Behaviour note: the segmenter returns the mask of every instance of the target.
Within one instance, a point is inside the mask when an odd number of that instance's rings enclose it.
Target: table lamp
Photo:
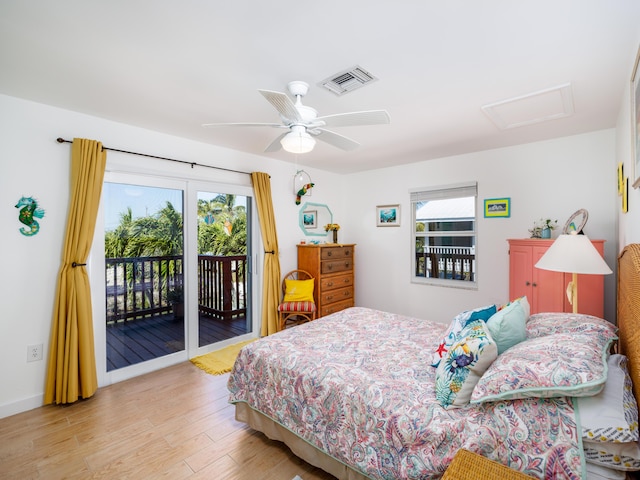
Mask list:
[[[569,234],[563,234],[559,236],[535,265],[536,268],[559,272],[572,273],[572,280],[567,287],[567,295],[573,307],[573,313],[578,313],[578,274],[609,274],[613,273],[597,250],[586,235],[580,235],[575,233]]]

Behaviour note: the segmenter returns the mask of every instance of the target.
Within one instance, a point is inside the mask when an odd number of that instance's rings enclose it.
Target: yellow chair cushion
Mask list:
[[[285,289],[284,302],[297,302],[308,301],[313,302],[314,279],[302,280],[293,280],[285,279]]]

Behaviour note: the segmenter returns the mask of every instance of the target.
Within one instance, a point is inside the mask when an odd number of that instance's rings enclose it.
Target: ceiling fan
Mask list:
[[[307,94],[309,86],[305,81],[291,81],[287,86],[290,93],[295,99],[295,104],[286,93],[264,90],[257,90],[277,109],[283,123],[217,123],[203,124],[204,127],[245,126],[253,127],[262,126],[288,130],[279,136],[263,151],[268,152],[277,152],[281,147],[286,151],[293,153],[306,153],[312,151],[316,142],[315,138],[346,151],[352,150],[360,146],[358,142],[325,128],[330,127],[357,126],[387,124],[391,121],[388,113],[384,110],[359,111],[318,117],[315,109],[302,104],[302,98]]]

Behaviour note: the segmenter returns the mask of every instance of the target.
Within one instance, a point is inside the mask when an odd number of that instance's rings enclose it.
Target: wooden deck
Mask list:
[[[183,350],[185,349],[184,319],[175,320],[173,315],[160,315],[152,317],[134,320],[107,325],[106,331],[107,345],[107,372]],[[224,320],[218,320],[201,315],[199,319],[199,347],[238,336],[250,332],[247,328],[245,316]]]

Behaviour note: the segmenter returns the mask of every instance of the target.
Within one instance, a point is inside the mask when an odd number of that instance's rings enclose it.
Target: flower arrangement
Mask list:
[[[543,238],[543,231],[546,230],[551,231],[555,229],[558,225],[557,220],[545,219],[542,218],[537,221],[535,221],[532,229],[528,229],[532,239],[533,238]]]
[[[336,223],[332,223],[325,225],[324,228],[326,232],[332,231],[333,233],[333,243],[336,244],[338,243],[338,235],[337,233],[340,228],[340,225]]]

